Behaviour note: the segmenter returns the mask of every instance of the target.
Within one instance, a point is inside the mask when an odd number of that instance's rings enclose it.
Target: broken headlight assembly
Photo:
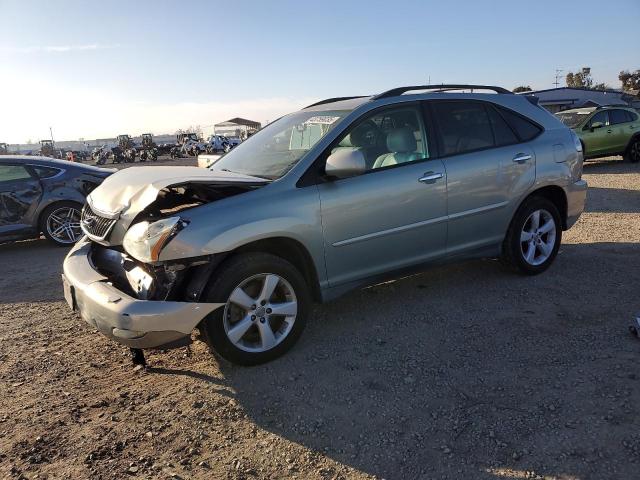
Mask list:
[[[136,259],[144,263],[150,263],[157,262],[159,258],[161,250],[176,233],[187,225],[180,217],[168,217],[153,222],[145,221],[139,222],[129,228],[123,239],[123,249],[130,255]]]

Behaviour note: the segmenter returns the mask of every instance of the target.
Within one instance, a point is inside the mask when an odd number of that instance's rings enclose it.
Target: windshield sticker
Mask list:
[[[308,124],[324,124],[328,125],[332,124],[337,121],[340,117],[336,116],[315,116],[310,118],[303,123]]]

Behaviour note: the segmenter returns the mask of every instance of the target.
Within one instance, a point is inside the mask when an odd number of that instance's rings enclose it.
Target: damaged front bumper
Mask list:
[[[106,277],[96,270],[91,261],[91,243],[84,239],[74,246],[65,259],[62,278],[66,300],[73,309],[78,311],[83,319],[108,337],[124,345],[134,348],[166,348],[188,342],[192,331],[206,316],[225,304],[169,301],[141,300],[132,297],[113,286]]]

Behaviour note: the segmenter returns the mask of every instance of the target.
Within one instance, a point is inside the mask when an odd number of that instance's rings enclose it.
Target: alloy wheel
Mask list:
[[[239,349],[249,352],[258,353],[270,350],[282,342],[291,331],[296,319],[298,311],[298,305],[295,293],[290,283],[279,275],[268,273],[262,273],[250,277],[239,284],[231,293],[226,303],[223,315],[224,327],[225,332],[230,342]]]
[[[78,209],[71,207],[60,207],[51,212],[47,218],[46,223],[47,232],[55,241],[61,244],[74,244],[82,235],[80,224],[81,213]]]
[[[541,209],[533,212],[526,220],[522,229],[520,238],[521,252],[525,261],[530,265],[537,266],[545,262],[551,255],[555,246],[556,238],[556,223],[553,216],[547,210]]]

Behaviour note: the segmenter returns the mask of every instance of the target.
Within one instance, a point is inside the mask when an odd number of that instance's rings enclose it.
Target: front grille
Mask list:
[[[95,213],[87,203],[82,210],[81,221],[81,227],[84,233],[88,235],[91,238],[101,240],[105,239],[108,234],[115,223],[117,219],[106,218]]]

